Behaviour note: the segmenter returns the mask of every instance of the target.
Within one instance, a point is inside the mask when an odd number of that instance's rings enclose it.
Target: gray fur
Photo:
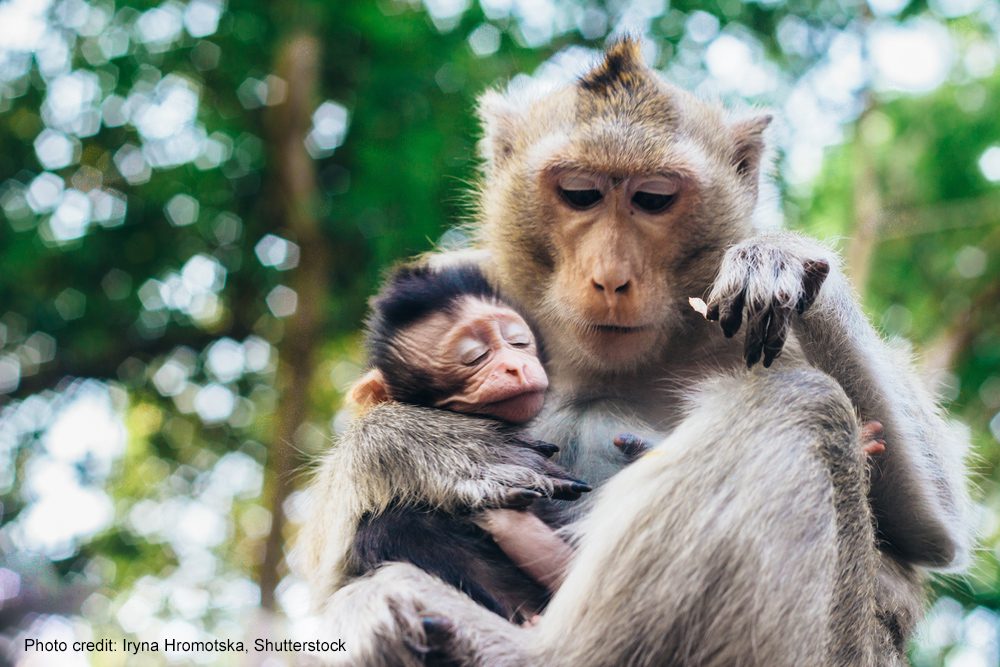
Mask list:
[[[418,665],[429,640],[422,619],[442,617],[454,621],[443,647],[462,665],[905,665],[905,643],[922,608],[924,567],[960,568],[972,547],[963,460],[966,435],[948,423],[901,353],[883,342],[864,317],[832,251],[794,234],[762,235],[752,229],[756,162],[746,156],[763,127],[728,123],[722,111],[662,82],[649,70],[627,62],[638,50],[625,42],[586,80],[597,83],[524,99],[493,93],[483,96],[485,176],[479,227],[484,265],[507,295],[517,300],[538,328],[550,354],[551,394],[532,434],[562,447],[560,462],[589,482],[609,478],[572,529],[579,552],[538,626],[524,630],[490,614],[449,587],[410,566],[392,564],[323,598],[333,634],[348,638],[349,664]],[[662,314],[662,343],[655,357],[618,369],[575,348],[566,331],[572,318],[550,288],[561,261],[540,220],[551,214],[534,176],[553,146],[563,151],[588,118],[592,155],[619,170],[680,156],[689,164],[702,164],[700,197],[661,258],[671,278],[652,301]],[[749,297],[739,316],[761,326],[763,308],[790,314],[782,353],[771,368],[746,368],[742,335],[733,341],[686,306],[689,295],[730,302],[741,289]],[[485,470],[436,454],[427,459],[400,451],[384,471],[404,486],[427,484],[468,504],[478,490],[484,500],[501,485],[482,481]],[[657,450],[628,467],[618,458],[608,435],[635,430],[664,437]],[[344,536],[318,519],[308,527],[322,582]],[[866,466],[858,439],[858,419],[877,419],[885,425],[887,453]],[[805,291],[806,262],[826,262],[830,273],[811,306],[801,315],[794,311]],[[340,493],[333,464],[322,471],[315,487],[321,503]],[[656,121],[668,107],[671,126],[656,140]]]

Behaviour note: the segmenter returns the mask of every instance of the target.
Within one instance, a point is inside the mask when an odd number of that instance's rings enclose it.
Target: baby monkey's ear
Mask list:
[[[362,410],[365,410],[390,400],[387,384],[381,371],[373,369],[363,375],[348,391],[347,400]]]

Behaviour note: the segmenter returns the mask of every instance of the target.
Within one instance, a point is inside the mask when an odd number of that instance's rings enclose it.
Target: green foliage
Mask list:
[[[150,636],[178,617],[197,632],[239,634],[246,613],[257,604],[263,548],[275,513],[287,509],[294,529],[301,498],[295,494],[279,507],[268,505],[280,448],[291,448],[301,470],[335,430],[341,395],[362,366],[357,334],[368,297],[386,265],[426,249],[470,215],[468,195],[476,178],[474,98],[483,90],[553,62],[575,61],[623,29],[647,35],[658,66],[679,83],[726,99],[779,106],[803,96],[818,100],[815,120],[843,133],[844,140],[810,137],[800,124],[780,133],[778,183],[788,224],[825,238],[855,236],[858,188],[875,188],[881,207],[865,307],[885,332],[909,337],[928,357],[945,357],[950,408],[973,428],[985,547],[969,577],[936,581],[935,622],[952,629],[922,643],[913,657],[920,664],[944,664],[975,648],[967,620],[1000,611],[1000,449],[1000,329],[997,318],[1000,193],[979,162],[999,141],[996,14],[984,7],[957,18],[943,18],[938,3],[906,2],[896,15],[876,16],[861,2],[604,2],[560,0],[536,3],[485,2],[449,13],[445,4],[413,0],[268,2],[60,0],[38,13],[16,8],[19,31],[0,31],[0,282],[0,566],[22,575],[22,590],[53,591],[38,610],[57,610],[60,593],[87,590],[82,613],[96,634]],[[319,87],[311,92],[311,162],[319,192],[309,207],[319,221],[327,287],[312,348],[315,372],[293,441],[276,441],[276,425],[294,379],[280,375],[296,331],[288,289],[311,244],[288,219],[292,194],[282,158],[292,149],[277,142],[279,111],[303,81],[276,79],[284,47],[302,33],[319,38]],[[874,30],[906,26],[915,17],[946,32],[957,55],[943,84],[915,96],[879,84],[864,44]],[[861,73],[831,94],[817,73],[857,57]],[[798,148],[826,148],[817,177],[794,179]],[[280,608],[294,617],[302,583],[289,574],[279,588]],[[727,80],[735,58],[759,69]],[[860,165],[874,176],[858,180]]]

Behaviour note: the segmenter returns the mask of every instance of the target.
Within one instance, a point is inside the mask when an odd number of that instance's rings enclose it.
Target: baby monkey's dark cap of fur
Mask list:
[[[419,265],[402,265],[391,273],[382,289],[371,302],[371,315],[368,322],[369,337],[380,334],[391,335],[435,312],[449,312],[462,297],[468,296],[490,300],[498,300],[497,292],[489,283],[479,268],[474,265],[458,265],[435,269]]]
[[[398,356],[394,355],[396,338],[400,331],[434,313],[450,313],[462,297],[469,296],[493,301],[500,298],[478,267],[471,264],[463,264],[434,269],[422,264],[406,264],[394,270],[389,276],[381,290],[371,302],[371,314],[368,319],[366,344],[371,365],[385,373],[388,367],[398,364]]]
[[[432,404],[433,398],[445,395],[455,388],[432,379],[423,369],[415,368],[407,361],[396,343],[400,331],[434,313],[451,313],[462,297],[473,297],[493,301],[499,298],[497,292],[489,283],[479,268],[474,265],[458,265],[434,269],[422,264],[408,264],[397,268],[388,277],[383,288],[371,302],[371,313],[366,324],[366,345],[371,366],[383,372],[395,399],[423,405]]]

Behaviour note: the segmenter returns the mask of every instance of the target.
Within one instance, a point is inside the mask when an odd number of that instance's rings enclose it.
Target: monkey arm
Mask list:
[[[522,570],[553,593],[560,588],[574,551],[546,524],[532,512],[507,509],[494,509],[486,511],[474,518],[474,522],[489,534],[505,554]]]
[[[960,426],[948,422],[914,370],[907,353],[883,341],[863,313],[856,296],[833,253],[816,242],[791,233],[760,236],[735,246],[727,255],[718,282],[730,280],[739,267],[726,261],[743,255],[747,284],[747,348],[754,333],[753,296],[768,291],[767,281],[753,275],[754,266],[778,267],[773,274],[797,276],[797,280],[775,279],[770,287],[773,300],[795,304],[807,299],[802,315],[788,318],[809,362],[837,380],[851,399],[863,420],[877,419],[884,425],[884,439],[890,445],[872,468],[871,497],[880,537],[907,561],[934,567],[958,566],[968,557],[972,532],[969,526],[969,501],[964,479],[964,457],[969,435]],[[829,266],[829,275],[814,294],[809,295],[809,266]],[[766,360],[769,334],[764,341]]]
[[[370,511],[379,511],[391,500],[404,504],[414,502],[451,512],[506,506],[511,500],[511,492],[533,492],[542,496],[564,498],[590,489],[547,459],[555,450],[554,446],[524,439],[495,420],[456,414],[448,411],[390,402],[376,407],[365,413],[345,436],[339,447],[344,450],[347,466],[354,471],[355,490]]]
[[[868,322],[843,274],[835,267],[812,310],[807,311],[795,327],[809,361],[839,381],[864,419],[878,419],[884,426],[885,441],[891,444],[873,469],[872,486],[873,506],[879,532],[895,550],[912,562],[936,567],[958,564],[968,556],[972,532],[968,522],[970,505],[965,484],[963,459],[967,449],[968,433],[959,425],[948,422],[914,370],[906,352],[883,341]]]
[[[316,573],[318,599],[323,599],[344,584],[356,569],[351,561],[350,549],[362,516],[386,511],[390,504],[425,504],[435,509],[457,513],[529,503],[542,496],[571,499],[590,488],[548,460],[555,447],[523,439],[494,420],[476,418],[440,410],[388,402],[365,411],[329,451],[318,468],[312,488],[311,519],[306,525],[302,537],[302,549],[307,567]]]

